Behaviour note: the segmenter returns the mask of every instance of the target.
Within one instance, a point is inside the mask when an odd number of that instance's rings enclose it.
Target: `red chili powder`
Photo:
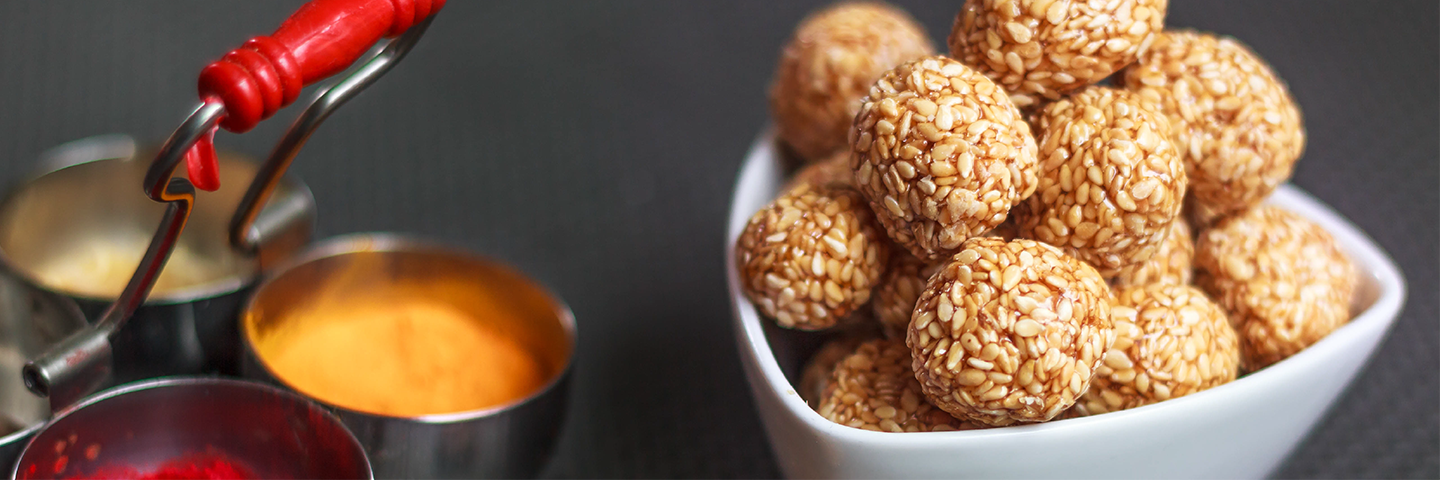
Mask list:
[[[248,480],[258,478],[244,465],[225,456],[213,453],[207,453],[178,458],[168,461],[155,470],[147,473],[141,473],[135,469],[127,466],[115,466],[102,468],[88,475],[67,478],[74,480],[124,479],[143,480],[183,480],[187,479],[236,480]]]

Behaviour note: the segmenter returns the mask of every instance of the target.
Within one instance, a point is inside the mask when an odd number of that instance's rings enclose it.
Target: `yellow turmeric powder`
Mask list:
[[[475,316],[444,303],[425,299],[424,294],[402,298],[386,295],[377,297],[320,302],[287,314],[277,327],[253,336],[257,353],[280,379],[299,391],[330,404],[368,413],[405,417],[462,412],[502,405],[524,398],[541,388],[550,375],[540,361],[520,343]]]

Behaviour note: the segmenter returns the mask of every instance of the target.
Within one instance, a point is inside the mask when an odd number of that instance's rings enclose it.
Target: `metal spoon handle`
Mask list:
[[[92,328],[82,329],[28,362],[22,369],[22,377],[28,389],[39,396],[49,397],[53,411],[75,403],[107,380],[112,367],[112,355],[109,340],[143,303],[154,285],[174,248],[194,206],[195,190],[185,178],[170,178],[184,153],[224,115],[222,106],[207,102],[196,109],[165,143],[153,161],[147,176],[167,180],[152,192],[168,204],[159,226],[136,270],[120,295],[105,311]]]
[[[401,36],[391,41],[371,59],[347,77],[327,89],[313,100],[291,125],[252,180],[230,223],[229,238],[233,248],[250,255],[267,242],[268,233],[283,230],[255,224],[261,208],[269,199],[282,177],[314,131],[336,110],[371,85],[400,62],[419,41],[434,17],[430,16],[412,27]]]

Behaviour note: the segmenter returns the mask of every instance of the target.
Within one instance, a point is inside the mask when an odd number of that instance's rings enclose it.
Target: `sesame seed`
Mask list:
[[[1014,331],[1022,337],[1033,337],[1039,334],[1042,328],[1037,321],[1029,319],[1023,319],[1015,323]]]
[[[828,237],[823,237],[823,241],[832,253],[838,258],[843,258],[849,256],[848,248],[843,241],[832,238],[827,236]]]
[[[945,365],[945,369],[953,371],[958,367],[962,359],[962,350],[958,349],[950,350],[946,358]],[[984,380],[976,379],[974,385]]]
[[[1116,370],[1126,370],[1132,368],[1133,364],[1123,351],[1111,350],[1106,352],[1104,359],[1105,365]]]

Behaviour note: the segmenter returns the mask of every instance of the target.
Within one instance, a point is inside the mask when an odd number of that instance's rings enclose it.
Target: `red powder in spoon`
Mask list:
[[[208,453],[177,458],[168,461],[152,472],[141,473],[133,468],[124,466],[105,467],[85,476],[68,477],[72,480],[109,479],[158,480],[213,479],[249,480],[258,478],[244,465],[220,454]]]

